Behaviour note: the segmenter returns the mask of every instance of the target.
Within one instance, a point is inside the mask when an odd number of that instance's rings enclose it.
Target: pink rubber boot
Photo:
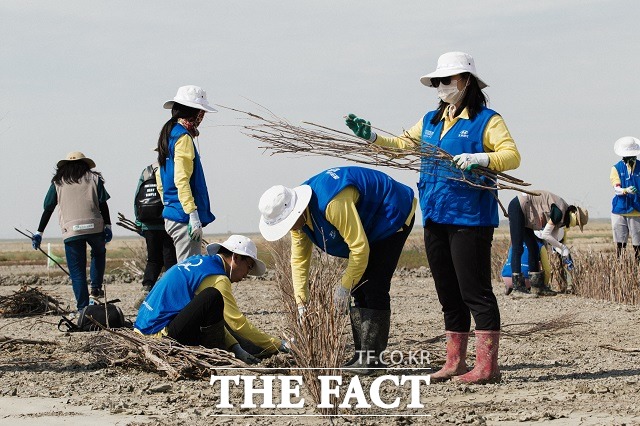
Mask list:
[[[469,334],[468,332],[458,332],[446,331],[446,351],[447,351],[445,364],[441,369],[430,376],[430,380],[432,383],[446,381],[452,377],[466,373],[468,370],[465,359],[467,351],[467,346]]]
[[[482,384],[499,382],[501,378],[497,360],[498,356],[499,342],[500,331],[486,330],[475,330],[476,342],[476,362],[474,368],[467,373],[462,375],[453,377],[452,381],[457,383],[474,384]]]

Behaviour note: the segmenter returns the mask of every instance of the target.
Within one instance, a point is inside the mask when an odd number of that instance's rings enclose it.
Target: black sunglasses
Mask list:
[[[430,81],[433,87],[438,88],[441,83],[445,85],[449,85],[451,82],[451,77],[449,76],[445,77],[437,78],[431,78]]]

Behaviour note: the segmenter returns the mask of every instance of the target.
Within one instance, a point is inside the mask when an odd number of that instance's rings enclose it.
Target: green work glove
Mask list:
[[[371,124],[370,122],[358,117],[354,114],[349,114],[345,121],[346,125],[352,130],[355,135],[359,137],[364,139],[371,140],[372,133],[371,130]]]

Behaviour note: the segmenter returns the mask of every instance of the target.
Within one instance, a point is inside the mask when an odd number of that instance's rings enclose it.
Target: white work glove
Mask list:
[[[568,258],[570,255],[570,251],[568,247],[563,245],[561,253],[561,256],[564,258]]]
[[[463,153],[453,157],[453,161],[457,167],[465,171],[469,171],[479,166],[487,167],[489,163],[489,157],[487,153]]]
[[[188,233],[191,240],[196,241],[200,241],[202,237],[203,231],[202,227],[197,210],[195,210],[189,214]]]
[[[346,288],[339,284],[336,288],[334,292],[334,306],[336,310],[339,314],[344,314],[348,313],[348,311],[350,300],[350,290]]]
[[[618,195],[633,194],[637,193],[637,188],[634,186],[627,187],[625,188],[621,188],[620,186],[616,186],[615,189],[615,194]]]
[[[246,351],[237,343],[232,345],[230,349],[235,356],[235,357],[248,364],[256,364],[261,363],[259,359],[253,356]]]
[[[298,311],[298,321],[301,322],[303,318],[306,313],[307,308],[303,305],[298,305],[297,309]]]

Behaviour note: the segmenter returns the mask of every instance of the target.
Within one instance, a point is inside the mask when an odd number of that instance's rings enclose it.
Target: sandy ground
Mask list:
[[[406,408],[410,398],[408,387],[399,389],[387,382],[381,388],[382,400],[389,402],[400,396],[399,408],[343,409],[335,424],[461,424],[492,425],[496,424],[607,425],[640,424],[640,343],[640,308],[566,295],[535,299],[514,300],[502,294],[502,286],[496,282],[494,288],[500,305],[503,328],[499,360],[503,376],[501,383],[490,385],[423,384],[419,392],[423,409]],[[329,418],[318,417],[310,402],[300,409],[266,409],[240,408],[242,389],[231,389],[232,409],[215,408],[220,401],[220,388],[204,380],[170,381],[161,374],[130,368],[106,368],[95,359],[88,349],[98,333],[64,333],[57,330],[58,317],[47,316],[27,319],[0,318],[0,337],[45,340],[53,345],[0,342],[0,424],[122,424],[202,425],[209,424],[329,424]],[[432,279],[422,270],[396,274],[392,287],[392,327],[388,350],[429,351],[431,363],[423,367],[438,369],[444,354],[443,322]],[[270,333],[279,334],[283,327],[283,313],[279,305],[275,283],[267,280],[252,280],[235,284],[234,291],[241,306],[252,321]],[[12,294],[24,283],[40,286],[44,292],[70,304],[74,303],[70,283],[61,277],[47,278],[45,268],[36,266],[0,268],[0,296]],[[122,310],[132,320],[135,316],[134,303],[141,293],[139,284],[112,277],[107,288],[109,298],[120,297]],[[569,322],[557,330],[532,331],[535,324],[560,324],[561,318]],[[414,368],[390,373],[427,375],[430,371]],[[474,341],[472,337],[468,362],[473,365]],[[362,378],[366,390],[374,379]],[[230,373],[226,374],[257,374],[244,371]]]

